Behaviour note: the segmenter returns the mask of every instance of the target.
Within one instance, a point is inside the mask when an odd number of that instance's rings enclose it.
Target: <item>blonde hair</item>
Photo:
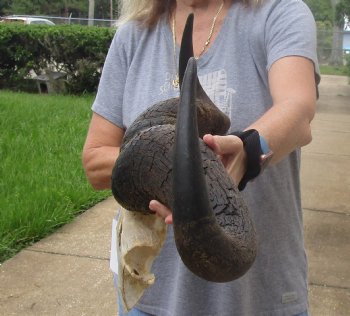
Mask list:
[[[141,22],[146,26],[151,27],[155,25],[162,14],[166,12],[170,14],[171,10],[176,4],[176,0],[120,0],[120,4],[121,8],[120,12],[120,16],[117,22],[117,27],[131,20],[135,20]],[[246,5],[257,5],[261,4],[265,0],[235,0]]]

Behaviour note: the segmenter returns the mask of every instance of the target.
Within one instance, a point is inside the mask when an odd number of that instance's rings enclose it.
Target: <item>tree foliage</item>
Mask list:
[[[343,65],[343,32],[346,19],[349,20],[350,14],[350,0],[305,0],[304,2],[309,6],[314,16],[318,26],[318,50],[319,60],[336,66]]]
[[[58,0],[54,1],[40,0],[0,0],[0,15],[41,15],[54,16],[67,17],[71,15],[73,17],[88,18],[88,0]],[[118,0],[100,0],[95,2],[95,18],[100,19],[106,19],[115,18],[118,8]],[[111,13],[111,4],[113,9]]]
[[[10,8],[12,1],[10,0],[0,0],[0,15],[4,15],[9,8]]]
[[[346,18],[350,17],[350,0],[342,0],[336,5],[335,16],[335,22],[339,27],[343,29],[344,28],[345,18]]]
[[[330,0],[305,0],[304,2],[308,5],[314,16],[316,21],[318,22],[322,22],[322,24],[327,25],[327,24],[332,25],[333,21],[333,12]]]
[[[17,0],[12,2],[10,9],[12,14],[31,15],[46,15],[63,16],[67,16],[71,13],[77,16],[84,16],[87,11],[87,6],[88,2],[79,0],[63,1],[58,1],[50,2],[46,0],[38,0],[34,1],[28,0]]]

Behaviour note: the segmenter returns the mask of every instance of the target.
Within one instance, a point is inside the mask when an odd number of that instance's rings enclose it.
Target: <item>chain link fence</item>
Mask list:
[[[346,62],[346,56],[350,54],[350,31],[336,32],[331,29],[318,29],[317,34],[317,41],[318,45],[317,50],[319,62],[321,64],[329,64],[331,60],[332,54],[335,55],[342,56],[344,65]],[[333,40],[334,38],[338,39],[338,43],[337,48],[332,48],[333,44]]]

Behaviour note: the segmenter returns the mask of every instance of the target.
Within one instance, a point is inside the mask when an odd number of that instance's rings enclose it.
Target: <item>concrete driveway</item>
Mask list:
[[[320,98],[318,102],[317,114],[312,124],[313,134],[313,142],[302,151],[302,197],[304,212],[304,220],[306,243],[309,261],[310,303],[312,316],[350,316],[350,88],[347,77],[323,76],[320,88]]]
[[[313,143],[303,150],[302,177],[302,195],[305,223],[306,245],[309,256],[310,278],[310,295],[311,315],[316,316],[350,316],[350,88],[345,77],[323,76],[317,113],[312,125],[314,138]],[[89,210],[53,234],[21,252],[0,266],[0,315],[104,315],[117,315],[116,298],[109,269],[109,249],[111,230],[111,222],[115,212],[116,204],[112,197]]]

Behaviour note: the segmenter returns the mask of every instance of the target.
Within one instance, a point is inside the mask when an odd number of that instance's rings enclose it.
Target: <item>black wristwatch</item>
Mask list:
[[[266,167],[271,159],[273,155],[273,153],[270,149],[267,143],[263,137],[259,135],[258,131],[254,129],[243,131],[236,131],[229,134],[239,137],[242,141],[247,155],[247,168],[245,173],[238,186],[238,189],[241,191],[245,188],[247,183],[258,176]]]

